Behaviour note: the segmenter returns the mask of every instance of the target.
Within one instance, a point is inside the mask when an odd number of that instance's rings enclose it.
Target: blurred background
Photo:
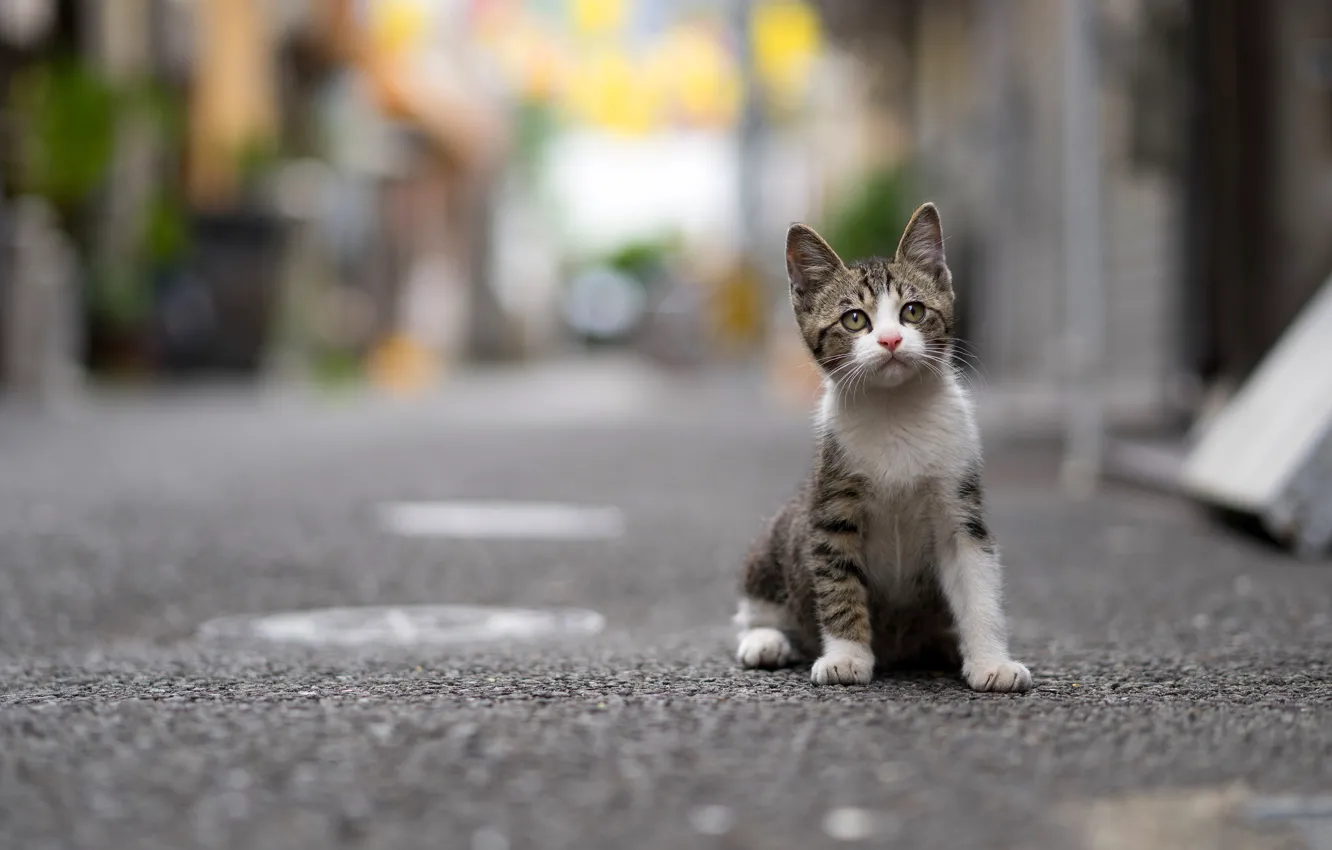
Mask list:
[[[591,352],[630,356],[673,371],[757,364],[778,396],[805,405],[817,384],[790,322],[780,244],[790,221],[812,222],[845,257],[891,252],[911,208],[928,198],[941,205],[961,301],[961,331],[979,360],[981,407],[1035,430],[1067,426],[1092,454],[1104,429],[1177,432],[1250,373],[1332,269],[1332,7],[1319,0],[932,0],[732,0],[114,0],[1,0],[0,14],[0,384],[8,394],[51,397],[94,383],[283,380],[411,393],[431,390],[466,365],[501,361],[518,367]]]
[[[1296,847],[1295,839],[1247,831],[1299,824],[1327,848],[1332,747],[1332,94],[1332,1],[1297,0],[0,0],[0,847],[421,848],[1095,847]],[[736,667],[731,619],[744,551],[809,467],[810,410],[820,383],[791,317],[782,250],[789,224],[810,222],[844,258],[891,254],[913,208],[938,203],[959,298],[958,331],[986,445],[987,519],[1002,545],[1012,645],[1039,683],[1029,697],[976,697],[952,676],[902,676],[845,694],[811,686],[807,667],[773,675]],[[1212,520],[1227,510],[1314,564]]]

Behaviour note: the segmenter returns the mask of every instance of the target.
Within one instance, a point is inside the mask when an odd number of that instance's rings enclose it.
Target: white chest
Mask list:
[[[825,395],[820,413],[821,425],[834,434],[854,469],[867,477],[879,493],[888,497],[933,481],[958,479],[979,460],[980,444],[970,400],[961,388],[950,382],[929,392],[907,393],[890,392],[859,397],[851,400],[841,399],[831,392]]]
[[[874,583],[888,588],[912,583],[916,574],[933,564],[935,530],[944,506],[937,495],[962,477],[979,458],[979,441],[969,399],[960,388],[944,387],[929,395],[892,394],[858,399],[852,402],[825,396],[822,412],[822,424],[836,435],[850,467],[864,475],[871,484],[870,503],[866,505],[865,550],[867,566]]]
[[[864,552],[867,571],[874,585],[887,589],[894,589],[914,584],[916,576],[935,563],[934,530],[938,503],[925,488],[911,488],[892,495],[881,495],[868,505],[864,533]]]

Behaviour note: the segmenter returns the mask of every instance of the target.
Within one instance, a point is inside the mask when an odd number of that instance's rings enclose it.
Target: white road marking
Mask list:
[[[731,831],[735,821],[734,813],[726,806],[713,804],[695,808],[690,815],[691,823],[696,831],[704,835],[719,836],[724,835]]]
[[[885,812],[877,812],[855,807],[839,807],[831,810],[825,815],[822,826],[825,834],[836,840],[850,842],[864,841],[872,837],[881,838],[895,834],[899,827],[897,818]]]
[[[455,605],[422,605],[418,606],[349,607],[225,617],[206,622],[198,629],[201,638],[217,640],[250,640],[311,646],[439,645],[533,639],[564,634],[596,634],[604,628],[604,618],[596,612],[578,609],[524,609]]]
[[[395,502],[380,506],[381,521],[386,529],[394,533],[411,537],[438,537],[476,539],[529,539],[562,540],[613,539],[624,535],[624,520],[620,511],[613,507],[592,507],[558,503],[455,501],[433,502]]]
[[[471,839],[471,850],[509,850],[510,843],[506,835],[493,827],[486,826],[479,829],[474,832]]]

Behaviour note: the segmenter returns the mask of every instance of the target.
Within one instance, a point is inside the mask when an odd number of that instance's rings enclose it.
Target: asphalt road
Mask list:
[[[1332,793],[1332,563],[1303,564],[1212,523],[1179,501],[1116,488],[1079,503],[1053,489],[1053,454],[992,438],[987,476],[993,527],[1006,553],[1014,647],[1038,680],[1029,695],[974,695],[951,677],[885,678],[865,687],[815,689],[805,668],[775,673],[742,671],[731,661],[734,569],[749,540],[807,465],[807,420],[766,406],[746,378],[684,385],[616,370],[468,380],[432,401],[394,402],[217,392],[99,402],[64,420],[0,407],[0,848],[655,848],[1300,846],[1290,833],[1250,822],[1243,813],[1269,795]],[[413,603],[587,607],[606,617],[599,635],[439,647],[310,649],[201,640],[198,626],[218,616],[342,606]],[[616,540],[462,540],[403,538],[381,528],[376,509],[387,500],[543,499],[619,508],[626,532]]]

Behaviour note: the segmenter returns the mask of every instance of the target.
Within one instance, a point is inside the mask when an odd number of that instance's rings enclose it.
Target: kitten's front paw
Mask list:
[[[751,629],[741,635],[736,658],[742,666],[748,668],[773,669],[787,665],[791,660],[792,648],[788,637],[778,629],[762,627]]]
[[[811,676],[812,681],[818,685],[837,685],[866,684],[871,681],[874,669],[874,656],[867,648],[850,642],[837,641],[838,645],[826,647],[823,655],[814,663]]]
[[[996,661],[984,661],[964,664],[962,673],[969,686],[975,691],[986,692],[1025,692],[1033,686],[1030,671],[1022,664],[1006,658]]]

